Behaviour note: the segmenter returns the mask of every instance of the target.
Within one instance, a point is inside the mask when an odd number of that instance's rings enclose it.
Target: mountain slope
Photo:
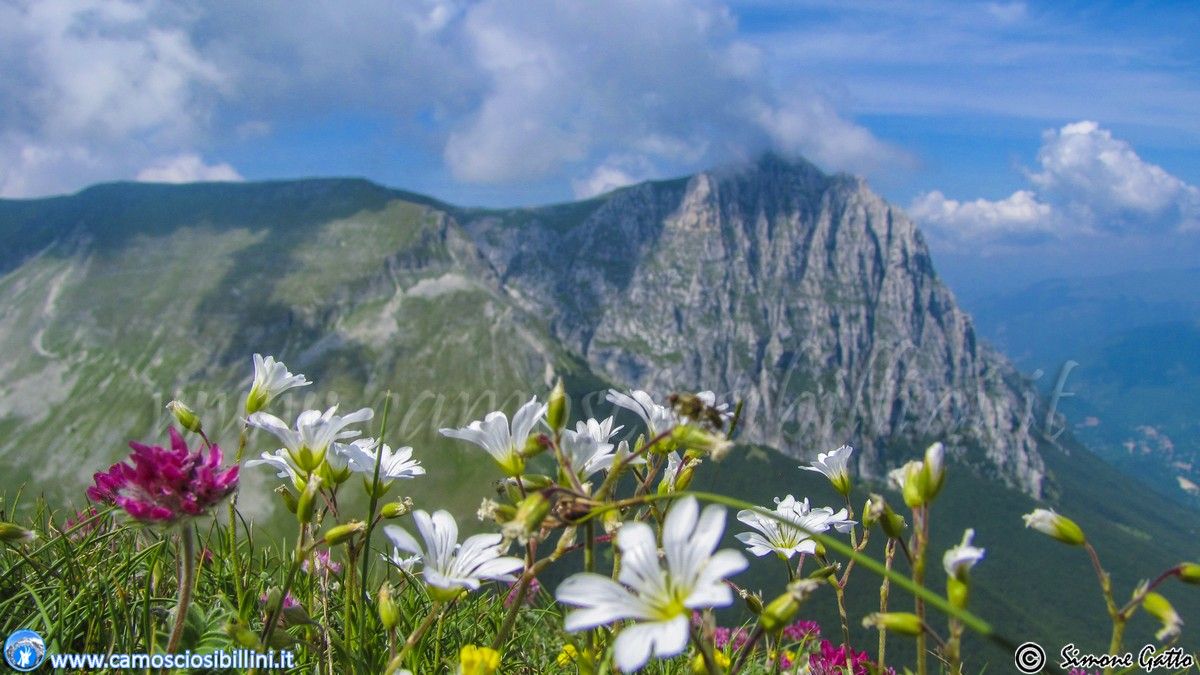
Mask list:
[[[812,165],[767,156],[755,165],[700,174],[689,179],[633,186],[593,201],[553,208],[464,213],[461,218],[515,300],[533,311],[548,312],[552,333],[609,379],[660,392],[683,386],[711,388],[745,401],[749,438],[802,458],[848,441],[861,449],[859,471],[876,476],[907,459],[913,448],[933,438],[944,440],[993,476],[1037,496],[1042,490],[1043,466],[1030,425],[1036,396],[1004,359],[977,341],[971,322],[936,276],[924,241],[910,220],[871,192],[859,178],[823,175]]]

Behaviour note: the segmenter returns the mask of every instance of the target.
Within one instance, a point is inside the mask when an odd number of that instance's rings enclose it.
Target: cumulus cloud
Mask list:
[[[1146,234],[1200,230],[1200,190],[1139,157],[1130,144],[1092,121],[1082,121],[1045,131],[1037,157],[1038,169],[1024,171],[1032,189],[1020,190],[1001,200],[954,200],[935,190],[918,196],[910,206],[910,214],[945,244],[981,242],[1025,243],[1080,234]]]
[[[460,184],[515,187],[534,181],[557,181],[583,195],[635,180],[682,173],[772,150],[804,154],[826,169],[871,172],[901,154],[846,117],[814,89],[770,69],[771,54],[743,39],[732,11],[718,0],[617,0],[601,3],[563,3],[550,0],[422,0],[407,2],[364,0],[350,9],[335,3],[171,3],[166,0],[21,0],[0,4],[0,98],[9,104],[0,108],[0,196],[25,196],[74,189],[90,182],[135,176],[237,176],[213,149],[245,147],[304,127],[363,119],[387,129],[405,154],[437,158]],[[177,158],[167,171],[163,158]]]
[[[1064,217],[1086,223],[1101,230],[1120,231],[1129,229],[1195,227],[1200,218],[1200,190],[1170,174],[1160,167],[1142,160],[1127,142],[1113,137],[1110,131],[1091,121],[1083,121],[1045,132],[1042,145],[1037,157],[1041,170],[1028,176],[1041,193],[1051,196],[1065,212]]]
[[[199,49],[185,28],[186,18],[164,3],[117,0],[48,0],[0,4],[0,93],[6,105],[0,107],[0,196],[22,196],[78,187],[80,183],[128,176],[138,164],[165,150],[174,150],[202,138],[214,100],[228,83],[223,73]]]
[[[462,29],[476,64],[488,79],[479,106],[453,126],[443,153],[450,170],[463,181],[500,184],[535,179],[566,168],[590,168],[593,177],[576,184],[576,191],[584,194],[632,177],[629,171],[609,165],[607,155],[617,150],[663,172],[745,156],[768,148],[803,153],[829,169],[866,170],[897,154],[868,131],[841,117],[816,94],[783,96],[769,83],[762,51],[738,39],[735,20],[725,6],[707,2],[621,0],[605,3],[516,2],[496,0],[479,3],[466,11]]]
[[[193,154],[183,154],[162,159],[139,172],[136,177],[137,181],[149,182],[170,183],[242,181],[242,177],[233,167],[226,163],[207,165],[200,156]]]

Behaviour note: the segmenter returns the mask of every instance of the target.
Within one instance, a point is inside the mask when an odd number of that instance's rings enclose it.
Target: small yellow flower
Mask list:
[[[473,645],[465,645],[460,652],[460,662],[458,671],[459,675],[494,675],[499,668],[501,657],[499,652],[490,648]]]
[[[561,667],[565,667],[574,662],[578,655],[577,650],[574,645],[568,643],[563,646],[561,651],[556,659],[556,664]]]
[[[693,675],[710,675],[702,654],[698,653],[693,658],[690,665]],[[713,656],[714,664],[723,672],[728,670],[731,665],[731,659],[724,651],[714,651]]]

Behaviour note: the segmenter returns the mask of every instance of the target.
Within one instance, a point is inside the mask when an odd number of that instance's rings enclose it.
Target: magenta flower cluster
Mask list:
[[[853,675],[869,675],[873,672],[869,655],[865,652],[856,651],[844,645],[835,646],[827,640],[822,640],[818,649],[809,656],[810,671],[812,675],[844,675],[846,671],[847,657],[847,650],[849,650],[849,658],[853,671]],[[895,672],[889,667],[885,672],[890,675]]]
[[[94,484],[86,493],[92,501],[116,504],[135,519],[146,523],[171,524],[186,518],[203,515],[214,505],[234,491],[238,481],[238,467],[221,468],[222,454],[218,446],[212,444],[205,453],[201,448],[192,453],[183,438],[174,428],[170,428],[170,449],[133,442],[128,443],[133,451],[128,459],[133,463],[118,462],[107,471],[94,474]]]

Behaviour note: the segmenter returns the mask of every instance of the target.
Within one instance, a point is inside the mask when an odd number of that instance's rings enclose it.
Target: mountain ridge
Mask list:
[[[111,183],[44,200],[0,201],[0,243],[24,242],[26,254],[0,261],[1,274],[48,246],[72,260],[109,260],[115,272],[138,263],[125,254],[151,238],[230,238],[228,256],[211,262],[223,271],[192,312],[233,326],[211,363],[194,365],[191,372],[212,376],[256,349],[298,353],[315,373],[327,368],[322,356],[342,350],[385,351],[384,343],[361,342],[355,316],[379,312],[361,321],[396,322],[404,283],[471,289],[483,307],[502,312],[528,352],[522,371],[550,370],[572,354],[611,383],[665,393],[678,388],[712,388],[746,401],[748,440],[772,446],[801,459],[848,441],[860,448],[859,471],[878,478],[932,440],[947,440],[954,453],[998,480],[1039,496],[1045,475],[1031,427],[1037,396],[1002,357],[977,341],[971,321],[938,278],[917,226],[852,175],[825,175],[810,163],[769,154],[749,165],[731,165],[687,177],[636,184],[581,202],[508,209],[461,208],[357,178],[174,185]],[[371,376],[347,355],[339,360],[347,371]],[[10,415],[0,388],[0,421]]]

